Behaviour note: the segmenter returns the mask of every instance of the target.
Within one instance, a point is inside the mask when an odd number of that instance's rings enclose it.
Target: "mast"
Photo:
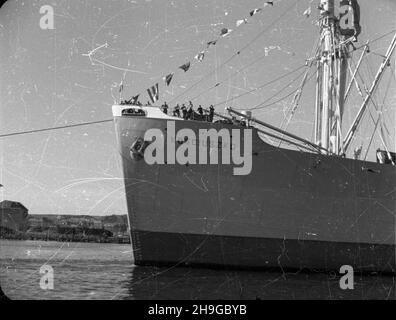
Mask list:
[[[345,44],[342,44],[340,40],[341,36],[339,25],[339,21],[336,15],[335,0],[320,0],[321,20],[320,24],[321,32],[316,91],[315,124],[315,142],[320,144],[327,151],[326,154],[332,153],[338,155],[343,154],[342,119],[344,108],[346,81],[346,75],[348,68],[348,56]]]

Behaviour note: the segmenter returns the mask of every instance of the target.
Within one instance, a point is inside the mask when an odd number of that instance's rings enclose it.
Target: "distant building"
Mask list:
[[[20,203],[6,200],[0,203],[0,227],[1,227],[15,231],[26,231],[28,223],[28,209]]]

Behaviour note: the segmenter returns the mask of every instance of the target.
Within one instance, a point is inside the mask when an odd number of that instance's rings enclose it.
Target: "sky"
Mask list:
[[[318,0],[280,0],[253,17],[248,16],[250,11],[263,5],[264,1],[247,0],[81,0],[29,1],[9,0],[0,8],[0,134],[111,119],[111,106],[119,98],[118,87],[124,78],[123,98],[127,98],[140,93],[142,102],[149,100],[146,89],[160,82],[160,103],[166,101],[172,106],[195,98],[194,103],[207,107],[211,104],[218,104],[256,88],[302,65],[310,58],[319,33],[316,25]],[[0,191],[0,198],[22,202],[32,214],[82,214],[93,215],[126,214],[126,205],[120,158],[117,152],[114,125],[109,122],[100,124],[0,139],[0,183],[5,186]],[[215,107],[219,113],[227,106],[241,109],[254,107],[268,100],[262,109],[253,111],[255,116],[277,126],[283,122],[286,108],[290,105],[292,96],[282,101],[276,100],[297,89],[302,75],[298,72],[259,90]],[[395,29],[396,0],[359,0],[362,12],[361,21],[363,30],[356,47]],[[377,105],[383,109],[391,149],[395,149],[395,118],[396,96],[395,75],[388,71],[384,77],[383,86],[376,96]],[[310,80],[297,112],[287,129],[307,139],[312,139],[314,100],[313,82]],[[393,35],[374,42],[361,73],[369,86]],[[223,38],[205,54],[204,61],[194,63],[188,72],[177,71],[179,66],[190,60],[206,46],[207,42],[217,38],[222,28],[234,29],[231,34]],[[40,7],[50,5],[54,10],[54,30],[40,29]],[[357,134],[356,144],[362,144],[367,148],[373,129],[372,123],[368,121]],[[346,113],[346,122],[350,123],[362,101],[355,91],[351,97]],[[171,72],[176,72],[171,86],[165,88],[161,79]],[[249,23],[236,28],[235,21],[249,17]],[[312,15],[307,18],[303,14],[308,7],[312,7]],[[353,57],[356,63],[360,52],[356,52]],[[208,91],[219,81],[220,86]],[[378,148],[379,140],[377,135],[374,140]],[[277,48],[265,54],[271,46]],[[269,99],[283,89],[280,95]],[[391,64],[394,71],[395,58]],[[239,55],[230,59],[239,50]]]

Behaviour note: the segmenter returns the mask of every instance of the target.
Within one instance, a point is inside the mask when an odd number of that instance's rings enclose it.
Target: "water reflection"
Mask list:
[[[170,268],[134,267],[129,246],[94,244],[0,241],[0,285],[5,294],[12,299],[73,299],[78,300],[91,299],[167,299],[212,299],[216,300],[225,299],[333,299],[395,299],[395,278],[391,276],[355,276],[355,289],[351,291],[342,291],[339,286],[339,275],[318,273],[296,273],[232,271],[190,268]],[[44,265],[50,265],[54,270],[55,289],[47,291],[42,290],[39,284],[41,279],[40,268]]]
[[[339,282],[340,276],[335,274],[311,273],[288,273],[284,274],[276,272],[226,271],[205,269],[175,268],[134,267],[129,280],[127,299],[152,299],[157,300],[190,299],[194,300],[205,299],[223,300],[232,299],[255,300],[278,299],[282,300],[299,299],[395,299],[395,278],[391,276],[368,275],[355,277],[355,289],[346,291],[340,289]]]

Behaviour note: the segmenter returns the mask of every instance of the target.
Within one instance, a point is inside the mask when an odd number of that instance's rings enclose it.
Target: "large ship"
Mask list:
[[[344,29],[345,21],[336,16],[334,0],[320,0],[320,42],[314,57],[309,63],[317,66],[315,113],[315,139],[309,141],[253,117],[251,113],[229,108],[227,114],[220,114],[213,110],[205,110],[204,115],[195,113],[188,119],[169,114],[160,108],[131,103],[122,103],[112,106],[122,163],[135,265],[202,266],[225,268],[274,268],[298,270],[338,270],[347,264],[360,271],[395,272],[395,259],[396,207],[395,196],[396,184],[395,155],[387,148],[377,151],[376,161],[361,161],[357,152],[349,157],[351,144],[372,97],[389,65],[396,46],[395,34],[372,84],[365,92],[360,109],[348,131],[343,130],[343,115],[347,98],[360,64],[350,73],[348,63],[350,52],[360,28],[356,13],[351,33]],[[230,162],[245,153],[245,172],[240,161]],[[203,134],[218,133],[218,140]],[[298,105],[299,96],[297,92],[293,104]],[[362,51],[362,56],[368,52],[368,46]],[[268,143],[268,137],[277,143]],[[151,161],[146,155],[151,152]],[[356,7],[349,6],[352,12]]]

